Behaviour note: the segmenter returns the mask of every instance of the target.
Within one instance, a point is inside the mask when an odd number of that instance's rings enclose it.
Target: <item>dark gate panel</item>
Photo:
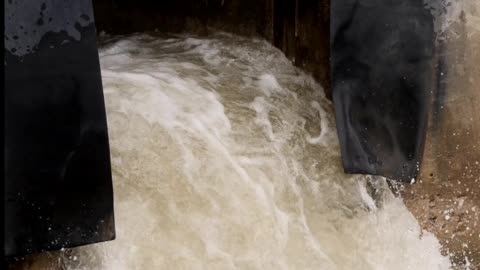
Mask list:
[[[40,1],[19,0],[5,2],[5,61],[5,153],[5,238],[4,247],[6,256],[19,255],[110,240],[114,238],[113,196],[106,116],[103,95],[92,8],[90,0],[50,0]]]
[[[423,1],[413,0],[333,0],[331,4],[331,56],[333,96],[336,113],[337,125],[345,171],[349,173],[360,173],[380,175],[399,180],[408,181],[417,175],[422,158],[427,124],[430,95],[434,85],[432,78],[435,47],[433,17],[424,6]]]

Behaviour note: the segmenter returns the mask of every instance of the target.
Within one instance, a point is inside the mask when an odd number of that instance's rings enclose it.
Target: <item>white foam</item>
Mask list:
[[[284,91],[283,90],[276,79],[274,75],[270,74],[262,74],[259,78],[258,85],[259,87],[266,96],[269,97],[274,93],[281,93]]]
[[[101,49],[100,54],[108,117],[114,181],[117,240],[75,249],[76,261],[64,259],[68,269],[323,269],[393,270],[418,269],[433,270],[450,268],[449,259],[440,254],[438,241],[431,235],[421,231],[417,222],[399,199],[393,197],[387,188],[380,199],[371,197],[366,188],[367,179],[360,176],[345,176],[342,171],[331,106],[319,85],[310,77],[299,71],[276,49],[260,40],[220,34],[207,39],[189,36],[155,38],[144,35],[121,38]],[[316,136],[308,134],[305,126],[319,126],[320,134]]]
[[[312,144],[320,144],[325,146],[332,142],[330,141],[332,140],[328,141],[326,137],[335,133],[330,130],[329,123],[328,124],[327,114],[323,108],[322,109],[320,105],[317,101],[312,101],[311,106],[317,110],[318,110],[320,119],[320,124],[321,132],[318,136],[313,138],[308,133],[307,140],[308,142]]]

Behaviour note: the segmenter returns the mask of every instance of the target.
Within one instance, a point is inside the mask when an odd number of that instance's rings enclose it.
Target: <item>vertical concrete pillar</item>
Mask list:
[[[443,71],[438,75],[439,91],[436,93],[428,131],[423,165],[418,183],[407,187],[404,191],[405,202],[424,228],[435,233],[445,247],[445,253],[453,253],[456,263],[466,263],[466,258],[475,266],[470,269],[480,269],[480,78],[480,1],[463,0],[456,4],[442,22],[446,28],[441,40],[440,64]],[[439,28],[443,27],[439,22]]]

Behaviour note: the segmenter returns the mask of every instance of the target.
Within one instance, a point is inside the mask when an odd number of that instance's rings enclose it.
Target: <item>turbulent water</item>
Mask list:
[[[188,36],[153,37],[145,34],[118,38],[106,38],[100,52],[110,137],[114,182],[117,237],[115,241],[80,248],[64,257],[68,269],[287,269],[424,270],[450,269],[449,259],[440,254],[440,245],[434,236],[422,230],[399,198],[394,197],[383,179],[344,175],[342,171],[331,104],[325,97],[321,86],[290,63],[281,52],[262,40],[238,37],[220,33],[207,38]]]

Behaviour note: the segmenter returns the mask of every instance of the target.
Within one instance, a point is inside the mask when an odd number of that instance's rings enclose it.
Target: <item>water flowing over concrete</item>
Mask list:
[[[115,196],[117,240],[64,252],[60,262],[68,269],[375,269],[450,269],[449,259],[440,254],[440,245],[432,234],[424,232],[400,199],[393,196],[384,179],[343,174],[331,103],[325,97],[321,86],[291,63],[281,52],[264,41],[219,33],[207,38],[181,35],[156,38],[145,34],[118,38],[105,37],[100,53],[111,143]]]

